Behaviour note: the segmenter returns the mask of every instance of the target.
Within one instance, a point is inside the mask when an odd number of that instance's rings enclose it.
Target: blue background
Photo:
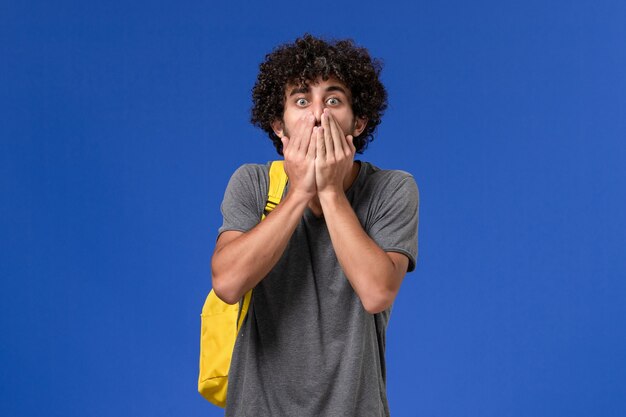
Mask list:
[[[416,271],[408,275],[396,301],[388,334],[388,392],[393,416],[626,416],[626,88],[626,4],[622,1],[569,1],[307,2],[109,1],[9,2],[0,4],[0,276],[0,416],[217,416],[223,413],[196,394],[200,309],[210,286],[210,258],[220,220],[219,205],[230,174],[243,162],[263,162],[277,158],[269,139],[249,124],[250,92],[260,62],[273,47],[308,32],[329,37],[351,37],[385,62],[383,76],[391,103],[374,142],[362,157],[384,168],[401,168],[414,174],[420,189],[419,261]]]

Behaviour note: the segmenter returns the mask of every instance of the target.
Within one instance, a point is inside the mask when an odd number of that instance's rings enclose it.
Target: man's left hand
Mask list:
[[[315,176],[318,195],[322,195],[326,193],[344,193],[344,182],[351,172],[356,151],[353,141],[353,136],[349,135],[345,136],[330,112],[326,108],[321,117],[321,129],[318,129],[317,136],[317,144],[315,164]]]

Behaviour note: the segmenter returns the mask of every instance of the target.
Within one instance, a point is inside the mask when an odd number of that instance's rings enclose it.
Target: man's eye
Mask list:
[[[328,104],[331,105],[338,105],[340,103],[339,99],[335,98],[329,98],[327,101]]]
[[[303,98],[300,98],[296,100],[296,104],[299,106],[303,106],[307,104],[307,100]]]

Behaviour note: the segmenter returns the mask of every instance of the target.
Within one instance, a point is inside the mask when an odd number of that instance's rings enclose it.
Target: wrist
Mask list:
[[[321,206],[335,205],[343,200],[347,200],[344,190],[339,187],[334,188],[329,188],[319,192],[318,195],[320,202]]]
[[[293,189],[289,189],[287,194],[285,200],[295,205],[296,207],[301,206],[306,207],[316,194],[315,191],[308,191],[300,190],[295,188]]]

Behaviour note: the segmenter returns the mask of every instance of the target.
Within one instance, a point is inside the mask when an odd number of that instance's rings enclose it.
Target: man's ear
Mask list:
[[[283,120],[275,119],[271,124],[271,126],[274,132],[277,136],[281,138],[283,137],[284,129],[284,125],[282,121]]]
[[[353,137],[358,137],[365,129],[367,125],[368,119],[365,117],[355,117],[355,125],[353,130],[354,132]]]

